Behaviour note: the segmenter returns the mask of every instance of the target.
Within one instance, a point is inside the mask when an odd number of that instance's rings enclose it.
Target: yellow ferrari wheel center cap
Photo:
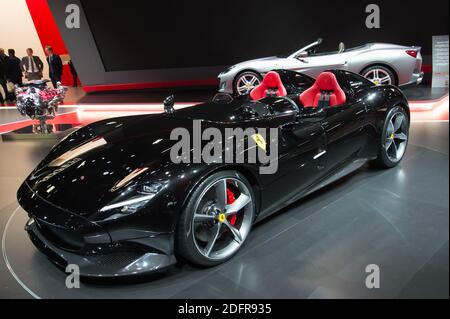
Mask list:
[[[218,218],[219,222],[224,223],[226,219],[226,215],[223,213],[222,213],[218,215]]]
[[[395,137],[394,133],[393,132],[390,136],[390,139],[394,139]]]

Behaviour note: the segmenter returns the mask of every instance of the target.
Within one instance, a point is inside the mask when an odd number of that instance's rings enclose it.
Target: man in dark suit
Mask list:
[[[15,56],[15,50],[13,49],[9,49],[8,51],[7,70],[7,76],[6,74],[7,80],[8,80],[15,85],[22,85],[22,75],[21,66],[20,68],[21,63],[20,59]]]
[[[4,52],[4,49],[0,48],[0,85],[4,91],[5,97],[4,99],[2,92],[0,90],[0,105],[3,105],[5,99],[7,99],[8,92],[6,82],[6,67],[7,69],[6,58],[7,58]]]
[[[21,66],[22,70],[25,74],[26,79],[30,81],[34,80],[38,80],[42,79],[43,75],[43,70],[44,66],[43,63],[39,57],[33,55],[33,51],[30,47],[27,50],[27,56],[23,58],[22,57]]]
[[[6,76],[7,80],[15,85],[17,85],[21,86],[22,84],[22,76],[21,63],[20,59],[15,56],[15,50],[13,49],[9,49],[8,51],[7,68]],[[9,99],[13,101],[17,98],[15,98],[15,93],[11,91]]]
[[[57,86],[57,82],[61,82],[63,67],[62,61],[59,55],[54,54],[53,48],[50,46],[46,46],[47,60],[49,67],[49,74],[54,88],[58,87]]]

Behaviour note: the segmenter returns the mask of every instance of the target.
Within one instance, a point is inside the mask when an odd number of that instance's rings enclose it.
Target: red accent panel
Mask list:
[[[155,88],[171,88],[175,87],[198,86],[207,86],[218,85],[218,79],[208,79],[206,80],[178,81],[166,82],[152,82],[134,83],[118,84],[100,85],[84,86],[83,88],[85,92],[98,92],[105,91],[128,90],[144,89]]]
[[[68,52],[65,46],[47,2],[47,0],[26,0],[26,2],[35,26],[43,48],[47,45],[51,45],[54,49],[55,53],[60,54],[67,54]]]
[[[273,71],[269,71],[265,76],[263,80],[260,85],[259,85],[250,92],[250,97],[254,100],[258,100],[266,97],[269,89],[276,89],[276,96],[286,96],[287,92],[284,86],[278,73]]]
[[[341,88],[334,74],[330,72],[322,72],[317,78],[317,79],[313,86],[304,92],[300,96],[300,100],[304,107],[317,107],[320,100],[320,96],[322,91],[332,91],[332,94],[330,96],[330,106],[340,105],[346,102],[346,97],[344,92]]]

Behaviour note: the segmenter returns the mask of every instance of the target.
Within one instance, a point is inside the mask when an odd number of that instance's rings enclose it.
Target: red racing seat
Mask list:
[[[266,97],[271,96],[286,96],[287,92],[281,80],[280,75],[276,72],[270,70],[265,76],[261,83],[250,92],[250,96],[252,100],[259,100]]]
[[[300,95],[300,101],[304,107],[317,107],[321,106],[323,107],[340,105],[346,103],[346,97],[344,92],[340,86],[334,74],[330,72],[321,72],[317,78],[313,86],[308,89]]]

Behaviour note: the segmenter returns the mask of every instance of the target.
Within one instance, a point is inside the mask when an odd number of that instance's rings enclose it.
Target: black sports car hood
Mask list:
[[[186,125],[186,120],[179,120],[163,115],[148,115],[114,119],[95,123],[87,126],[73,133],[54,147],[50,153],[39,165],[26,180],[29,187],[40,197],[50,203],[79,215],[87,217],[112,201],[119,195],[134,177],[147,178],[151,175],[157,176],[162,168],[162,164],[170,160],[170,136],[171,128]]]

